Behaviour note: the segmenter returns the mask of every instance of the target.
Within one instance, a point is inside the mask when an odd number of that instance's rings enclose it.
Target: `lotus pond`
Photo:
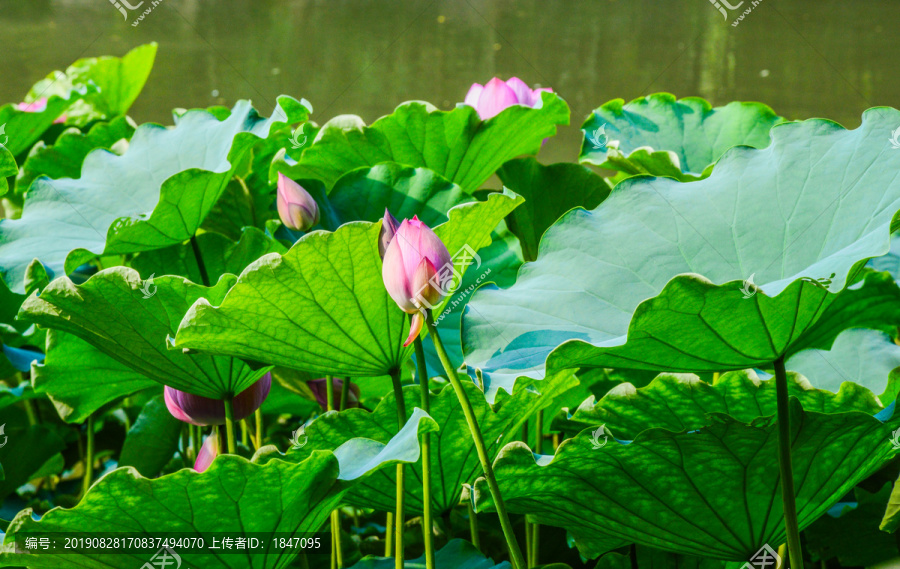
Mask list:
[[[763,103],[735,101],[717,107],[700,98],[654,93],[632,100],[594,101],[586,118],[569,107],[565,92],[506,75],[459,87],[459,102],[443,110],[425,101],[403,102],[369,125],[356,115],[320,116],[302,96],[281,95],[267,108],[247,102],[174,111],[171,124],[137,123],[127,114],[150,78],[158,46],[148,42],[120,56],[84,58],[36,83],[22,98],[0,107],[0,499],[0,567],[95,568],[442,568],[739,569],[893,567],[900,562],[900,414],[894,413],[900,383],[900,181],[900,110],[870,107],[854,129],[827,119],[786,117]],[[536,157],[573,120],[582,132],[575,160],[549,163]]]

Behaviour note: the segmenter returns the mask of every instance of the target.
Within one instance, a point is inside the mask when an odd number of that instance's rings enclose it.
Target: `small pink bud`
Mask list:
[[[279,171],[277,186],[277,208],[280,218],[284,225],[293,230],[300,231],[307,231],[319,223],[319,211],[318,206],[310,194],[301,186]]]
[[[487,120],[495,116],[505,109],[517,104],[535,108],[539,108],[542,102],[540,93],[545,91],[552,92],[551,88],[541,88],[533,90],[519,78],[513,77],[504,82],[498,78],[493,78],[485,85],[473,84],[466,96],[464,104],[475,108],[482,120]]]
[[[315,396],[316,400],[323,410],[327,410],[327,393],[326,378],[311,380],[306,383]],[[360,390],[358,383],[351,383],[349,392],[347,398],[347,403],[348,407],[359,407]],[[334,390],[334,396],[337,402],[341,399],[344,382],[341,378],[332,378]]]
[[[218,435],[214,430],[212,435],[208,436],[202,446],[199,452],[193,468],[198,472],[204,472],[212,463],[216,456],[220,454]]]
[[[17,109],[22,112],[39,113],[44,112],[46,109],[48,100],[46,97],[42,97],[30,103],[22,102],[17,104]],[[63,114],[53,121],[56,123],[63,123],[67,120],[67,116]]]
[[[225,423],[225,410],[224,401],[191,394],[166,386],[164,390],[164,400],[169,411],[177,419],[195,425],[220,425]],[[253,414],[262,404],[268,395],[271,387],[271,373],[267,373],[253,384],[233,398],[234,421],[239,421]]]

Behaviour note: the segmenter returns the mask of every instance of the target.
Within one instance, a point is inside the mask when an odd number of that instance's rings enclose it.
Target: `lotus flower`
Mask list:
[[[193,468],[198,472],[204,472],[211,464],[217,455],[220,454],[218,433],[213,432],[213,434],[207,437],[199,452]]]
[[[47,97],[42,97],[30,103],[22,102],[17,104],[17,109],[23,112],[38,113],[45,112],[47,105]],[[56,123],[64,123],[67,119],[66,115],[63,114],[53,121]]]
[[[307,381],[307,384],[315,396],[316,400],[323,410],[327,409],[327,393],[326,378]],[[351,383],[349,392],[347,398],[347,407],[359,407],[360,390],[358,384]],[[343,380],[339,378],[332,378],[332,382],[334,389],[335,400],[339,401],[342,394],[343,384]]]
[[[388,246],[396,233],[400,225],[396,218],[395,218],[386,207],[382,223],[382,225],[379,240],[379,253],[383,261]]]
[[[166,386],[164,390],[164,398],[167,408],[175,418],[188,423],[201,426],[210,425],[222,425],[225,421],[225,410],[224,401],[191,394]],[[271,373],[267,373],[253,384],[235,397],[233,401],[234,420],[239,421],[253,414],[262,404],[268,395],[271,387]]]
[[[452,268],[452,260],[446,247],[433,231],[416,217],[411,220],[406,219],[399,226],[384,255],[382,277],[388,293],[401,309],[413,316],[409,335],[403,345],[408,346],[418,335],[424,322],[424,308],[429,308],[440,301],[446,294],[441,276],[446,274],[446,267]]]
[[[465,98],[464,104],[474,107],[482,120],[487,120],[495,116],[508,107],[518,104],[539,109],[542,103],[540,92],[554,92],[549,88],[530,89],[520,78],[513,77],[505,82],[495,77],[483,86],[477,83],[473,84]]]
[[[310,194],[301,186],[291,179],[279,172],[277,186],[277,208],[281,221],[289,228],[296,231],[306,231],[317,224],[319,220],[319,211],[318,206]]]

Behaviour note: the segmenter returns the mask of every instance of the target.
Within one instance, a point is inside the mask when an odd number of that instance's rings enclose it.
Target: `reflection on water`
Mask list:
[[[900,27],[900,1],[882,0],[849,3],[836,0],[766,0],[734,28],[708,0],[665,2],[658,0],[227,0],[221,1],[165,0],[134,28],[112,4],[99,0],[0,0],[0,102],[15,102],[42,76],[83,56],[122,54],[135,45],[155,40],[160,44],[155,69],[131,113],[137,120],[170,123],[169,112],[174,107],[200,107],[249,98],[267,115],[282,92],[312,101],[319,124],[336,114],[354,113],[371,122],[407,99],[427,100],[444,109],[462,100],[471,82],[516,75],[533,84],[553,87],[570,103],[574,123],[542,151],[543,160],[573,160],[577,154],[580,124],[590,110],[615,97],[630,98],[664,90],[680,96],[700,95],[719,105],[732,100],[760,100],[789,118],[829,117],[849,127],[857,126],[863,109],[878,105],[900,106],[900,70],[896,63],[897,31]]]

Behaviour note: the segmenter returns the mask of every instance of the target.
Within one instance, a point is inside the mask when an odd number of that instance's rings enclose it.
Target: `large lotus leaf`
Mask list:
[[[40,425],[29,425],[23,416],[21,422],[9,421],[6,412],[2,418],[5,428],[2,437],[4,444],[0,449],[0,463],[4,476],[0,481],[0,501],[20,486],[32,479],[42,466],[55,455],[66,448],[66,444],[52,426]]]
[[[47,394],[63,420],[70,423],[81,423],[90,415],[111,402],[148,388],[158,387],[158,382],[147,378],[144,374],[107,355],[89,343],[75,335],[50,329],[47,334],[46,357],[42,363],[34,362],[31,366],[31,374],[35,392]]]
[[[127,267],[115,267],[99,272],[82,285],[75,285],[67,278],[56,279],[38,295],[30,296],[22,306],[20,316],[45,327],[72,333],[129,368],[157,382],[185,391],[212,398],[220,399],[240,393],[262,375],[268,369],[251,370],[246,364],[235,358],[202,354],[187,354],[167,349],[167,337],[174,334],[181,317],[199,298],[218,304],[235,281],[234,275],[226,275],[213,287],[207,288],[177,276],[156,277],[153,283],[141,280],[137,272]]]
[[[757,418],[776,414],[775,381],[761,381],[753,371],[736,371],[723,374],[714,385],[703,382],[694,374],[661,374],[645,387],[637,389],[630,385],[622,385],[611,390],[597,405],[592,397],[585,400],[567,421],[558,425],[564,431],[575,434],[585,429],[607,424],[619,439],[634,439],[640,432],[649,428],[664,428],[673,432],[688,431],[701,428],[709,424],[708,414],[724,414],[747,424]],[[792,375],[793,379],[788,385],[789,395],[800,398],[805,410],[831,414],[842,412],[857,411],[873,414],[882,409],[869,390],[850,382],[841,385],[836,394],[823,390],[813,389],[808,380]],[[673,393],[690,394],[691,398],[671,398]],[[656,411],[668,403],[667,413],[660,415]]]
[[[483,473],[477,455],[473,451],[471,435],[454,390],[449,384],[431,398],[429,414],[440,426],[440,431],[431,435],[432,511],[436,515],[448,513],[459,504],[464,485],[471,485]],[[463,385],[474,408],[475,416],[483,435],[489,456],[493,457],[502,446],[520,435],[522,424],[538,411],[551,403],[551,399],[577,383],[570,372],[541,385],[541,394],[520,383],[514,395],[498,398],[492,409],[474,383],[464,381]],[[305,427],[306,444],[298,450],[288,450],[286,460],[301,461],[318,450],[332,450],[356,436],[383,442],[396,435],[398,429],[396,399],[390,391],[372,412],[360,409],[326,413]],[[350,505],[384,511],[395,509],[396,473],[384,470],[353,489],[344,499]],[[405,511],[412,516],[423,514],[422,467],[420,462],[407,468],[404,503]],[[414,384],[403,389],[407,410],[420,404],[420,387]]]
[[[630,542],[683,554],[744,562],[764,545],[785,542],[778,460],[778,436],[773,398],[757,393],[775,391],[772,386],[747,378],[706,387],[696,380],[678,382],[663,378],[646,388],[606,397],[597,404],[609,414],[602,440],[591,428],[562,443],[553,456],[536,456],[520,442],[505,447],[495,462],[495,470],[508,510],[527,514],[539,523],[565,527],[575,535],[581,549],[590,557]],[[847,409],[870,405],[874,396],[863,389],[860,402],[800,384],[790,401],[792,456],[799,525],[803,529],[815,521],[855,486],[898,454],[890,443],[890,432],[900,421],[897,416],[885,423],[865,411],[829,412],[842,406]],[[764,416],[745,422],[714,410],[736,404],[741,414],[742,398],[759,405]],[[476,502],[481,509],[492,502],[482,479],[476,485]],[[694,418],[684,423],[682,417],[697,417],[709,413],[702,427]],[[648,391],[666,392],[662,398],[643,394]],[[620,440],[630,432],[638,432],[633,441]],[[714,396],[698,397],[698,393],[715,392]],[[642,403],[640,410],[631,406],[632,401]],[[808,403],[812,411],[801,408]]]
[[[146,403],[133,426],[128,431],[118,461],[118,467],[132,466],[144,477],[155,477],[172,458],[177,450],[184,423],[174,417],[168,410],[162,394],[158,394]]]
[[[545,231],[565,213],[575,207],[594,208],[610,194],[610,187],[608,182],[585,167],[569,163],[560,163],[547,166],[542,165],[532,158],[509,160],[497,173],[504,185],[523,197],[526,201],[509,216],[509,228],[519,237],[525,258],[532,262],[537,256],[539,243]]]
[[[63,72],[53,72],[48,77],[34,85],[28,95],[33,99],[55,95],[62,95],[80,85],[90,85],[95,89],[66,111],[67,123],[82,125],[94,119],[108,119],[126,113],[143,88],[154,62],[158,44],[154,42],[134,48],[121,58],[110,56],[79,59]]]
[[[772,144],[763,150],[737,146],[726,152],[709,178],[687,185],[668,178],[635,177],[623,182],[594,211],[571,210],[544,234],[538,261],[522,266],[517,283],[508,289],[481,288],[470,302],[463,320],[463,344],[468,366],[481,369],[492,393],[499,386],[508,389],[518,375],[541,376],[546,358],[548,370],[585,366],[683,371],[716,371],[760,367],[801,348],[828,347],[838,333],[860,315],[845,302],[839,318],[833,307],[847,285],[857,286],[863,262],[888,252],[892,219],[900,207],[900,180],[892,174],[900,165],[900,153],[891,152],[888,143],[892,126],[900,123],[900,110],[879,107],[865,112],[861,127],[850,131],[832,122],[818,119],[779,125],[771,130]],[[851,296],[865,305],[863,294]]]
[[[453,539],[440,549],[435,552],[435,569],[509,569],[512,565],[507,561],[496,564],[489,558],[485,557],[473,544],[461,539]],[[367,556],[351,567],[351,569],[395,569],[395,559],[393,558]],[[420,558],[404,560],[404,569],[421,569],[426,567],[424,554]]]
[[[741,145],[763,148],[769,144],[769,133],[772,127],[785,121],[767,106],[760,103],[744,102],[732,102],[725,106],[714,108],[703,98],[690,97],[679,100],[669,93],[659,93],[636,99],[626,104],[622,98],[610,101],[594,111],[581,127],[585,134],[579,160],[615,170],[627,175],[647,174],[674,177],[683,181],[696,180],[731,147]]]
[[[568,125],[569,111],[567,104],[554,93],[542,93],[542,108],[535,109],[519,105],[511,106],[487,121],[481,121],[473,107],[461,106],[449,111],[440,111],[429,105],[411,101],[398,106],[394,113],[381,118],[371,125],[357,128],[324,127],[313,144],[304,149],[297,164],[287,170],[293,179],[310,178],[322,180],[329,189],[344,174],[352,170],[385,162],[397,162],[408,166],[428,168],[460,186],[467,193],[475,192],[505,161],[521,155],[537,153],[543,139],[555,135],[557,125]]]
[[[612,552],[602,556],[594,569],[633,569],[632,554],[639,569],[747,569],[737,562],[730,567],[730,563],[712,559],[675,554],[644,546],[636,546],[631,554],[624,554]]]
[[[900,369],[900,347],[886,334],[880,331],[863,329],[851,329],[843,332],[838,336],[830,350],[805,350],[794,355],[786,363],[787,369],[798,372],[809,378],[824,378],[825,382],[819,380],[815,386],[832,391],[837,391],[843,382],[852,382],[862,385],[880,396],[885,405],[896,399]]]
[[[18,168],[14,157],[6,147],[0,144],[0,197],[7,193],[8,189],[8,183],[7,178],[17,175]],[[0,140],[4,140],[4,138],[3,129],[0,129]]]
[[[195,238],[209,281],[215,282],[226,273],[239,274],[250,264],[262,256],[271,253],[285,253],[287,248],[261,230],[254,227],[245,227],[240,236],[240,240],[236,242],[221,234],[210,232],[201,233]],[[152,275],[175,274],[183,276],[194,282],[202,282],[200,270],[191,244],[188,242],[157,250],[140,253],[132,260],[131,266],[147,279]]]
[[[269,254],[247,267],[222,303],[200,301],[186,312],[173,346],[237,356],[312,372],[355,377],[385,375],[408,359],[413,347],[402,348],[402,343],[409,331],[406,316],[388,295],[381,277],[381,262],[377,248],[380,225],[366,222],[351,222],[333,232],[316,231],[304,236],[285,255]],[[510,193],[491,194],[487,201],[460,205],[449,212],[449,221],[434,229],[452,253],[467,244],[475,250],[490,242],[491,231],[522,199]]]
[[[24,193],[38,176],[45,175],[53,179],[64,178],[80,178],[82,164],[86,156],[95,148],[109,149],[121,140],[129,140],[135,131],[134,123],[127,117],[118,117],[111,121],[96,123],[86,134],[75,128],[63,132],[50,147],[39,141],[33,146],[16,181],[17,193]]]
[[[21,219],[0,221],[0,270],[11,289],[21,291],[24,268],[37,256],[52,272],[69,272],[86,259],[98,254],[121,254],[160,248],[182,242],[194,234],[255,142],[289,122],[306,120],[308,109],[293,98],[281,96],[272,119],[260,118],[247,101],[238,101],[228,117],[221,120],[207,110],[191,110],[177,117],[174,129],[152,124],[141,125],[135,132],[127,151],[121,157],[103,149],[95,149],[85,158],[80,179],[36,179],[27,193]]]
[[[883,256],[869,260],[869,266],[878,271],[885,271],[889,272],[895,281],[900,282],[900,234],[894,234],[892,238],[889,252]]]
[[[159,531],[196,533],[231,532],[242,534],[254,532],[304,533],[320,531],[330,513],[341,501],[344,494],[356,484],[381,469],[399,462],[413,462],[419,459],[418,433],[436,429],[437,425],[421,409],[388,445],[365,439],[353,439],[334,452],[317,452],[300,464],[274,460],[261,465],[233,455],[219,456],[203,474],[187,468],[157,479],[142,478],[133,468],[117,469],[96,482],[82,501],[72,509],[55,508],[36,521],[32,519],[30,508],[20,512],[9,526],[0,556],[0,566],[59,567],[74,564],[83,568],[140,567],[153,556],[122,549],[114,553],[46,554],[14,554],[16,533],[35,535],[70,531],[154,533]],[[208,569],[282,568],[289,567],[297,552],[288,550],[269,550],[252,554],[220,554],[216,551],[177,550],[186,566]]]

